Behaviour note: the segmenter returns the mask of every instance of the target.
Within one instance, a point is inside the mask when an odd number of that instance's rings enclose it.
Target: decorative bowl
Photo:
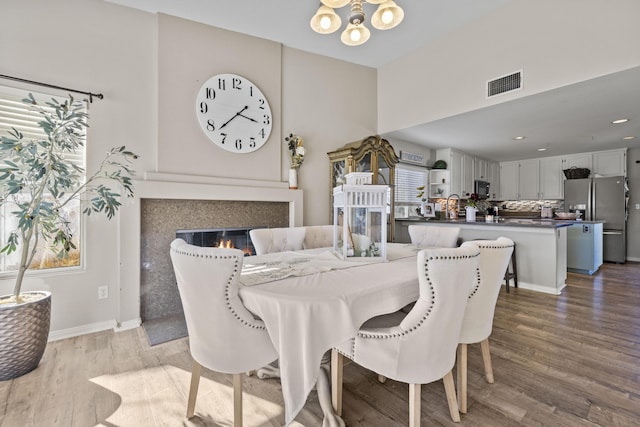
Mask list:
[[[558,218],[561,219],[573,220],[577,218],[577,213],[561,212],[557,212],[555,213]]]

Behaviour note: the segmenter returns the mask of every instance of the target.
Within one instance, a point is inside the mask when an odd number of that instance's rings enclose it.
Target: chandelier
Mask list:
[[[334,9],[346,6],[349,3],[351,7],[351,12],[346,29],[342,32],[341,39],[344,44],[351,46],[356,46],[364,43],[370,38],[370,31],[365,25],[365,14],[362,5],[363,3],[375,4],[379,5],[377,9],[373,14],[371,18],[371,23],[374,28],[381,30],[386,30],[396,27],[402,20],[404,16],[403,10],[392,0],[321,0],[321,5],[314,16],[311,18],[310,25],[313,30],[321,34],[329,34],[334,32],[341,26],[342,21]]]

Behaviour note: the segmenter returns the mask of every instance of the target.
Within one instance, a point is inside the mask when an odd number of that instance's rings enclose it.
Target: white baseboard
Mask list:
[[[89,324],[79,326],[67,329],[59,330],[50,332],[49,336],[48,341],[55,341],[59,340],[102,331],[107,330],[113,329],[117,326],[117,322],[114,320],[110,320],[108,321],[100,322]]]
[[[112,330],[118,332],[136,328],[141,325],[141,318],[136,319],[119,323],[115,320],[111,320],[107,321],[94,323],[61,330],[53,331],[49,333],[48,341],[55,341],[87,334],[105,331],[106,330]]]
[[[629,261],[636,262],[640,262],[640,258],[632,257],[627,257],[626,260]]]

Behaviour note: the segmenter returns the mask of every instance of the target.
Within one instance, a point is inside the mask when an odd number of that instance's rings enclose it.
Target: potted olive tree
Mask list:
[[[43,291],[21,292],[25,274],[33,265],[35,255],[44,248],[62,260],[76,249],[68,208],[73,203],[78,203],[83,214],[104,213],[110,220],[120,207],[121,191],[129,197],[133,196],[131,161],[138,157],[123,146],[110,149],[96,172],[85,176],[84,169],[70,158],[83,147],[88,115],[82,103],[70,96],[62,102],[54,99],[41,105],[30,93],[23,101],[41,117],[37,125],[45,135],[41,138],[29,139],[15,128],[0,137],[0,205],[4,207],[5,215],[14,218],[15,230],[7,230],[6,241],[0,245],[3,257],[15,252],[19,257],[13,293],[0,297],[0,380],[16,378],[36,368],[44,352],[49,334],[51,294]]]

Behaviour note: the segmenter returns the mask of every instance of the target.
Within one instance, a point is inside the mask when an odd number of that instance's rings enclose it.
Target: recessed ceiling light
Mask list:
[[[635,139],[635,136],[627,136],[622,139],[624,140],[630,140]]]
[[[631,119],[625,118],[621,118],[623,119],[617,119],[612,121],[611,123],[614,124],[619,124],[628,122]]]
[[[517,136],[512,139],[516,140],[523,140],[527,137],[521,136]]]
[[[547,148],[538,148],[537,151],[542,152],[547,150]]]

